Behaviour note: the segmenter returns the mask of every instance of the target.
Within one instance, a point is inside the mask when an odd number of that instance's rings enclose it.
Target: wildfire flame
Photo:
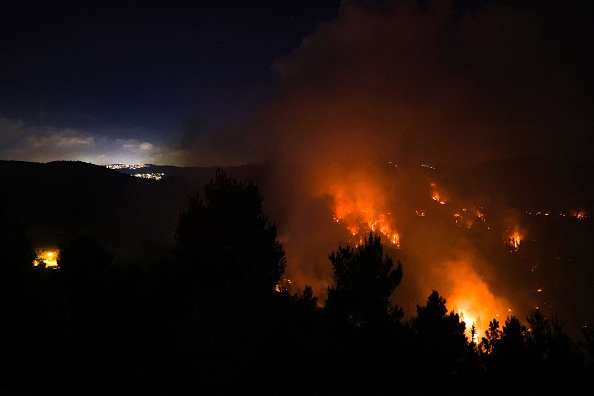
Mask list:
[[[471,228],[473,224],[475,217],[484,222],[486,222],[484,215],[477,209],[472,210],[465,209],[467,208],[462,208],[463,214],[458,212],[453,214],[454,218],[455,218],[455,222],[458,227],[462,227]]]
[[[491,319],[510,312],[509,305],[504,299],[497,297],[490,291],[488,286],[473,268],[471,264],[464,259],[447,262],[448,273],[441,274],[449,285],[451,289],[446,286],[447,304],[450,309],[460,314],[461,318],[465,323],[467,332],[469,337],[473,324],[475,328],[474,342],[478,342],[486,329]]]
[[[447,203],[446,202],[445,199],[442,198],[437,190],[437,188],[436,184],[432,182],[431,184],[430,182],[430,186],[432,190],[432,196],[431,196],[433,200],[443,205]]]
[[[508,238],[508,242],[509,246],[513,247],[516,251],[518,250],[521,243],[521,240],[522,238],[518,231],[516,231]]]
[[[585,219],[587,216],[586,212],[582,210],[576,210],[571,212],[571,216],[575,217],[579,219]]]
[[[384,243],[390,242],[390,246],[401,248],[401,235],[396,226],[396,219],[392,212],[401,209],[393,206],[402,190],[394,187],[386,177],[379,177],[369,168],[361,168],[353,171],[351,167],[348,171],[328,171],[325,178],[317,181],[316,189],[319,196],[327,198],[329,207],[333,214],[334,221],[349,231],[352,245],[359,246],[370,231],[382,234]],[[448,250],[446,255],[433,255],[427,252],[412,254],[416,258],[422,257],[433,270],[427,280],[427,272],[418,293],[429,295],[422,290],[429,285],[448,298],[447,308],[459,313],[466,324],[468,334],[473,324],[475,328],[475,341],[479,341],[491,319],[507,312],[509,304],[506,300],[493,294],[485,281],[477,272],[482,259],[480,255],[475,257],[472,252],[466,249]],[[486,222],[482,207],[465,207],[460,207],[455,217],[463,227],[469,227],[474,222]],[[446,204],[446,199],[435,183],[430,183],[430,197],[441,205]],[[411,232],[406,234],[412,248],[423,242],[423,234]],[[415,208],[409,213],[423,218],[426,214],[425,210]],[[407,223],[407,217],[401,219],[403,228]],[[450,205],[455,206],[455,200],[453,196]],[[414,304],[407,308],[414,312]]]
[[[36,257],[33,262],[34,267],[35,266],[43,265],[47,268],[54,268],[52,269],[58,268],[57,260],[59,251],[52,249],[37,249],[36,252]]]
[[[389,223],[387,219],[390,214],[388,213],[370,213],[366,212],[348,212],[347,215],[341,216],[335,213],[334,218],[337,223],[343,224],[353,237],[359,236],[357,245],[361,243],[365,235],[370,231],[382,234],[394,245],[399,249],[400,247],[400,236]]]
[[[398,248],[400,248],[400,235],[397,231],[390,212],[386,210],[383,202],[384,196],[384,191],[378,191],[377,186],[370,184],[368,178],[362,179],[358,177],[354,177],[349,184],[340,184],[336,183],[330,186],[330,194],[333,198],[334,203],[334,220],[338,223],[343,224],[349,231],[353,237],[358,237],[359,244],[369,231],[379,233],[386,237],[390,242]]]

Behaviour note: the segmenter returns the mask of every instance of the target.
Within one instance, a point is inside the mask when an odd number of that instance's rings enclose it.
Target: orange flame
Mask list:
[[[509,237],[508,238],[507,244],[512,247],[517,251],[518,250],[521,243],[522,238],[518,231],[514,231],[514,233]]]
[[[587,216],[586,212],[582,210],[574,210],[570,212],[570,215],[579,219],[585,219]]]
[[[443,205],[447,203],[446,202],[445,199],[442,198],[437,190],[437,188],[436,184],[432,182],[431,184],[430,182],[430,187],[431,187],[433,191],[432,194],[432,199],[437,202],[438,202]]]
[[[59,251],[55,249],[36,249],[36,257],[33,262],[33,266],[43,265],[47,268],[51,268],[55,269],[58,268],[57,260]]]
[[[448,268],[447,272],[439,274],[446,283],[444,293],[447,297],[447,304],[448,308],[460,314],[461,318],[466,324],[467,335],[470,337],[471,326],[475,325],[475,336],[474,341],[478,342],[488,326],[489,321],[493,318],[502,316],[509,313],[509,303],[504,299],[495,296],[490,290],[486,283],[473,268],[470,262],[464,259],[447,262],[445,268]]]
[[[377,186],[373,185],[368,178],[356,177],[361,175],[354,175],[348,181],[343,184],[335,183],[329,187],[330,193],[334,201],[334,220],[342,224],[348,229],[352,236],[359,236],[359,241],[370,231],[380,233],[389,239],[390,242],[398,248],[400,248],[400,236],[395,227],[391,218],[391,213],[385,210],[385,206],[383,202],[384,192],[378,190]]]

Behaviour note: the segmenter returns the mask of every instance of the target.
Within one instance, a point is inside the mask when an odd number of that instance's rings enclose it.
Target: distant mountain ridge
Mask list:
[[[218,167],[179,167],[167,165],[149,165],[145,168],[112,170],[102,166],[76,161],[60,161],[45,163],[10,161],[0,161],[1,209],[16,214],[27,225],[34,241],[41,244],[56,244],[69,235],[83,233],[95,235],[110,248],[137,256],[139,251],[151,256],[146,247],[167,249],[172,243],[177,218],[188,202],[188,196],[194,196],[214,175]],[[468,169],[444,169],[442,174],[448,187],[461,196],[474,198],[476,202],[490,204],[495,202],[522,210],[529,207],[545,210],[579,210],[594,211],[594,164],[582,162],[532,159],[515,159],[488,162]],[[262,187],[262,182],[274,164],[259,164],[225,168],[239,180],[252,180]],[[166,174],[161,182],[128,176],[132,173],[161,172]],[[266,188],[276,187],[269,183],[263,190],[266,197]]]

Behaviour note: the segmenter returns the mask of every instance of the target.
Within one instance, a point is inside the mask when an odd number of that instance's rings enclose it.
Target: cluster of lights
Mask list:
[[[566,213],[562,212],[557,213],[558,218],[559,217],[574,217],[578,219],[583,219],[587,218],[587,215],[585,211],[571,211],[570,213]],[[538,212],[525,211],[526,214],[530,215],[541,216],[539,215],[546,216],[553,216],[553,214],[549,211],[545,212],[537,211]]]
[[[147,164],[111,164],[109,165],[105,165],[106,168],[114,170],[120,170],[124,169],[133,170],[142,169],[151,166]],[[147,173],[139,173],[132,174],[132,176],[145,179],[156,180],[160,180],[164,177],[164,173],[157,172]]]
[[[133,175],[135,177],[147,179],[156,180],[161,180],[165,174],[163,173],[137,173]]]
[[[150,165],[144,164],[112,164],[108,165],[105,165],[106,168],[115,170],[128,169],[133,169],[131,170],[145,168],[149,166]]]

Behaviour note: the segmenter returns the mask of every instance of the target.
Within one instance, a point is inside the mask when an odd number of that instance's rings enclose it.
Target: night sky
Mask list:
[[[209,134],[218,128],[239,125],[255,107],[267,99],[275,89],[275,76],[270,67],[274,61],[299,46],[304,37],[314,32],[319,22],[336,17],[340,1],[290,1],[259,0],[255,2],[217,1],[213,2],[109,1],[76,2],[66,1],[7,1],[0,4],[0,158],[31,161],[78,160],[100,163],[127,161],[152,161],[181,164],[177,153],[185,129],[197,127],[200,134]]]
[[[371,1],[259,0],[255,2],[163,2],[157,1],[81,2],[3,1],[0,9],[0,158],[31,161],[78,160],[100,164],[123,162],[183,165],[231,165],[277,159],[297,154],[297,161],[319,158],[321,150],[365,137],[364,155],[431,163],[473,164],[496,158],[531,156],[589,159],[594,154],[593,11],[592,1]]]

